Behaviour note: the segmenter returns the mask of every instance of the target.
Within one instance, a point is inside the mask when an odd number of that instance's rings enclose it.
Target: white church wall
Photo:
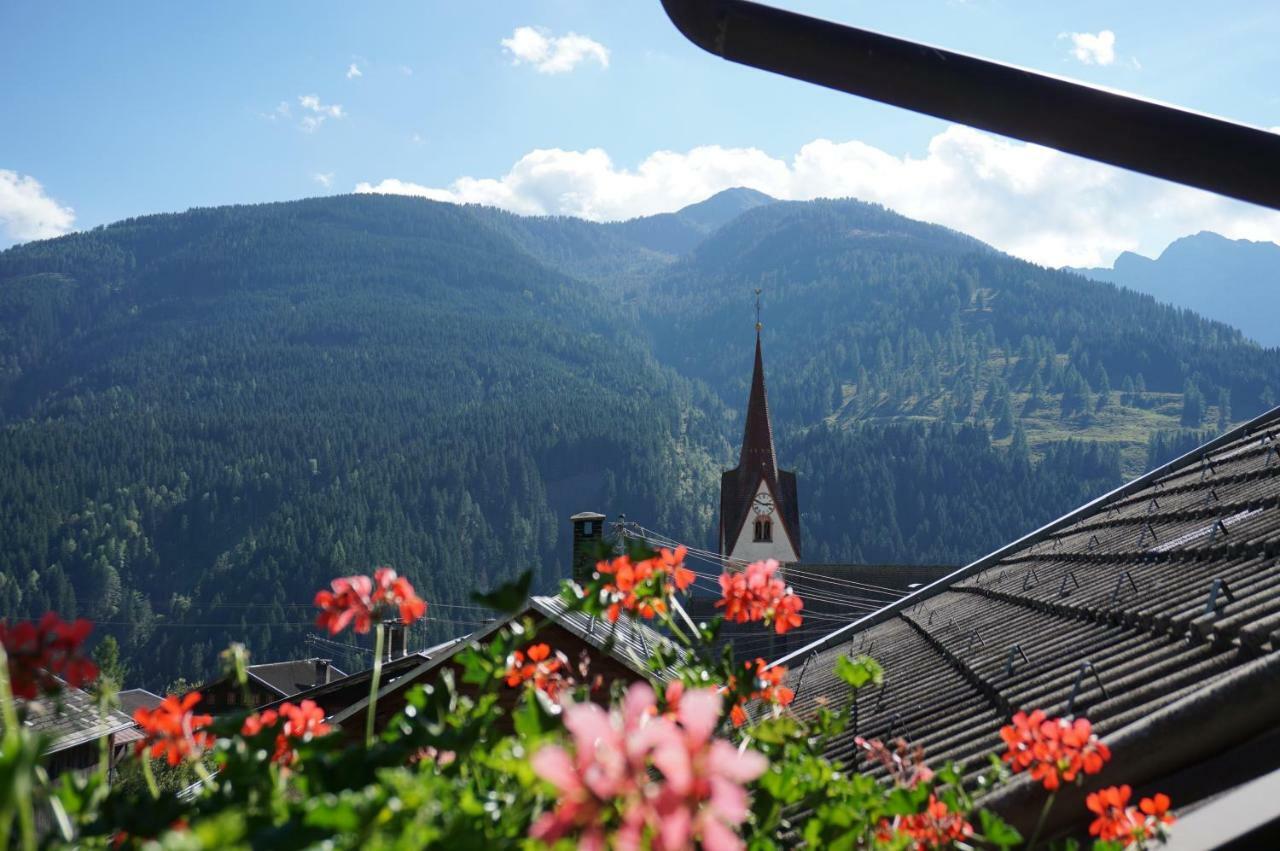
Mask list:
[[[749,561],[763,560],[772,558],[784,563],[798,561],[794,548],[788,536],[783,523],[776,510],[770,516],[772,523],[772,541],[754,541],[754,523],[756,516],[754,510],[749,510],[745,522],[728,554],[732,558],[743,559]],[[776,497],[769,490],[767,481],[762,480],[756,494],[766,493],[777,503]]]

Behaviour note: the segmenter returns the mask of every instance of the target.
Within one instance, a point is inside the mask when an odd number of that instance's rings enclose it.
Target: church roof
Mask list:
[[[885,739],[901,736],[923,747],[933,765],[955,760],[974,772],[1000,747],[999,729],[1016,709],[1042,708],[1051,715],[1078,714],[1090,719],[1116,755],[1105,771],[1080,789],[1063,790],[1074,802],[1054,809],[1070,814],[1088,789],[1120,783],[1158,785],[1182,804],[1230,787],[1229,763],[1280,726],[1280,414],[1279,407],[928,586],[778,660],[789,667],[797,712],[845,699],[849,691],[831,672],[838,655],[866,653],[884,665],[885,687],[857,694],[856,723],[833,743],[832,756],[854,760],[854,735]],[[1003,808],[1021,824],[1037,815],[1027,780],[1001,793]],[[1262,769],[1280,768],[1275,747]]]
[[[754,366],[738,467],[722,474],[720,517],[722,551],[726,551],[741,530],[750,515],[750,506],[761,480],[767,481],[779,510],[779,517],[798,558],[801,554],[800,526],[795,476],[793,472],[778,469],[766,388],[760,335],[757,329]]]
[[[757,331],[753,373],[739,461],[739,468],[764,470],[776,475],[777,463],[766,391],[760,334]]]

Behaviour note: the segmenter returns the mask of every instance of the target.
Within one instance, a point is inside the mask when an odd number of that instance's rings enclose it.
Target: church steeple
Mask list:
[[[796,562],[800,557],[799,516],[795,473],[778,468],[764,373],[760,311],[760,290],[756,289],[756,335],[754,364],[738,466],[722,475],[720,515],[720,552],[728,557],[751,560],[774,558],[783,562]]]
[[[760,332],[761,324],[757,321],[754,367],[739,462],[739,468],[759,470],[771,478],[776,478],[777,463],[767,399]]]

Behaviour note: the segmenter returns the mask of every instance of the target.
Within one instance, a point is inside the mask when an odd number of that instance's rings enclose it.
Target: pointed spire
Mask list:
[[[755,361],[739,463],[741,469],[762,469],[770,479],[776,478],[777,465],[766,393],[761,341],[761,324],[757,317],[756,330]],[[759,291],[757,289],[757,312]]]

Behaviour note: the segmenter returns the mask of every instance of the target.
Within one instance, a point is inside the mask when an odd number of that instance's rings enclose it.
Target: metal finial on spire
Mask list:
[[[755,300],[756,322],[755,328],[758,334],[762,330],[761,313],[761,294],[762,290],[756,287],[755,292],[756,299]]]

